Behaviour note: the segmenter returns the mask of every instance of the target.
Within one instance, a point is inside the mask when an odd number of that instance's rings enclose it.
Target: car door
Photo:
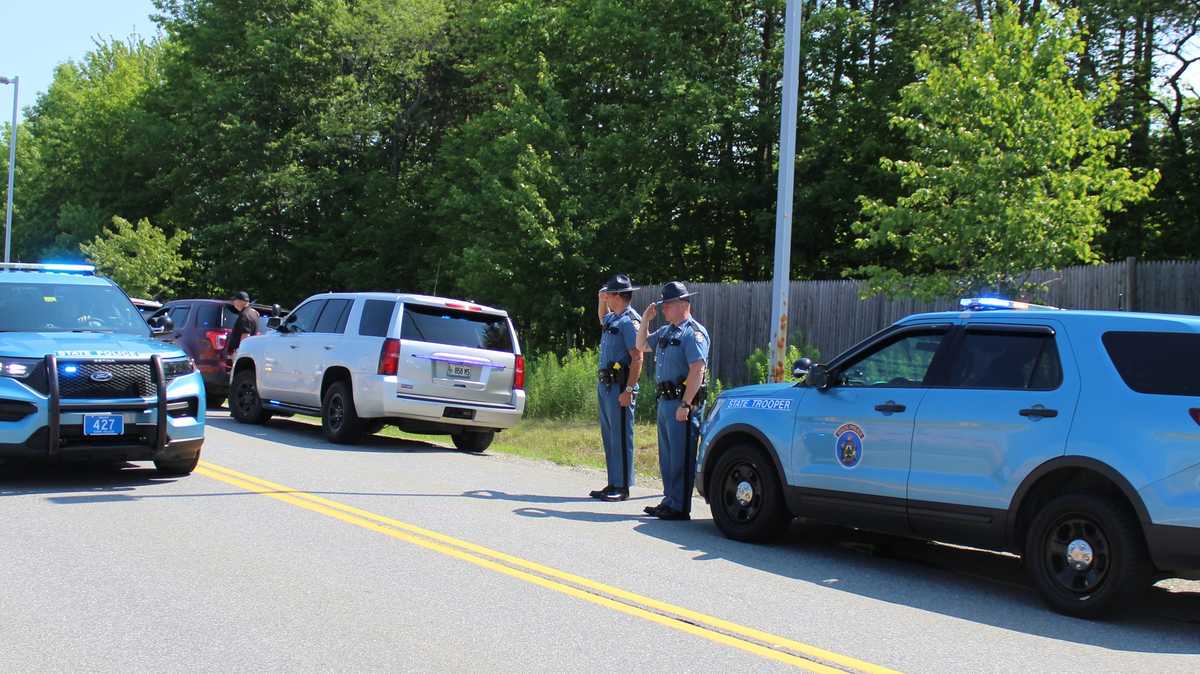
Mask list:
[[[297,404],[305,404],[298,401],[303,379],[302,373],[306,367],[301,354],[302,346],[315,329],[326,301],[323,297],[307,301],[290,314],[275,339],[266,340],[262,346],[262,370],[259,374],[260,396],[267,400],[276,400]]]
[[[194,350],[188,342],[188,325],[191,315],[191,306],[185,303],[176,305],[171,305],[167,314],[171,319],[173,324],[172,329],[162,336],[163,341],[179,344],[191,356]]]
[[[295,351],[298,385],[290,394],[289,402],[310,407],[319,407],[321,403],[321,387],[325,370],[336,361],[338,340],[345,327],[354,300],[346,298],[332,298],[326,300],[319,317],[311,333],[303,335],[296,341],[299,345]]]
[[[809,393],[798,410],[787,480],[802,499],[802,512],[797,513],[853,526],[888,531],[907,531],[905,504],[913,429],[918,409],[929,390],[926,381],[942,356],[951,325],[947,324],[905,326],[886,333],[830,367],[830,387]]]
[[[948,360],[944,386],[928,392],[917,415],[908,488],[910,522],[915,533],[933,538],[983,546],[1004,544],[1005,513],[1020,483],[1037,466],[1064,453],[1081,382],[1072,352],[1059,325],[1044,320],[1038,323],[1009,324],[983,323],[965,325]]]

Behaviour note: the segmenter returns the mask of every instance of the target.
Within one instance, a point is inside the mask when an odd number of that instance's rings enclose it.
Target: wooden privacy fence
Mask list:
[[[1131,259],[1107,265],[1074,267],[1055,272],[1039,272],[1032,275],[1032,281],[1047,283],[1048,290],[1038,301],[1063,308],[1200,314],[1200,262],[1143,262]],[[860,282],[851,280],[793,281],[789,293],[789,343],[797,343],[797,335],[817,348],[825,361],[884,327],[912,313],[958,309],[958,298],[927,302],[904,299],[890,300],[879,296],[860,300]],[[770,338],[771,282],[687,284],[690,291],[700,293],[692,298],[693,314],[709,331],[712,341],[710,356],[711,375],[728,387],[751,383],[744,362],[756,348],[766,348]],[[659,285],[644,287],[635,292],[633,304],[639,312],[659,295]]]

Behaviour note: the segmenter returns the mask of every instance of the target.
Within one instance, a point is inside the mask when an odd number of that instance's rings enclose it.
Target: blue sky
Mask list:
[[[20,76],[19,106],[22,110],[35,102],[37,93],[44,93],[51,83],[55,67],[62,62],[79,59],[94,46],[94,39],[98,37],[123,39],[135,32],[146,38],[156,35],[156,27],[149,17],[155,10],[151,0],[0,0],[0,76]],[[0,85],[0,120],[9,120],[11,113],[12,87]]]

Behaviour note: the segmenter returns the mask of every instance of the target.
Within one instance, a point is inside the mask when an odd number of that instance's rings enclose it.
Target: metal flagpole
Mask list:
[[[787,352],[788,308],[794,172],[795,140],[797,113],[799,56],[802,5],[801,0],[787,0],[784,35],[785,39],[782,110],[781,115],[778,184],[772,295],[771,342],[771,381],[783,382],[791,367],[783,362]]]

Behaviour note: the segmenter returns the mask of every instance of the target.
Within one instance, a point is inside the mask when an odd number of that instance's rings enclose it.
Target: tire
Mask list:
[[[191,474],[196,467],[200,458],[200,454],[198,451],[193,458],[180,460],[155,460],[154,464],[158,473],[167,476],[185,476]]]
[[[325,437],[332,442],[339,444],[356,444],[362,440],[367,430],[365,421],[357,415],[349,382],[337,381],[328,388],[322,400],[322,427]]]
[[[485,451],[491,444],[495,436],[494,432],[472,431],[462,431],[451,435],[452,439],[455,446],[458,450],[473,453],[479,453]]]
[[[1051,608],[1065,615],[1088,619],[1101,618],[1148,586],[1152,573],[1139,524],[1132,512],[1110,498],[1088,493],[1075,493],[1058,497],[1046,505],[1035,515],[1026,535],[1024,562],[1038,592]],[[1086,568],[1078,568],[1069,563],[1071,550],[1076,552],[1079,565],[1087,564]]]
[[[710,479],[708,494],[711,513],[718,528],[728,538],[748,542],[768,542],[779,537],[793,518],[786,505],[780,480],[772,462],[761,448],[753,445],[741,444],[733,447],[721,456]]]
[[[258,392],[254,372],[249,369],[243,369],[235,375],[230,396],[230,405],[232,416],[240,423],[260,425],[270,419],[271,414],[263,408]]]

